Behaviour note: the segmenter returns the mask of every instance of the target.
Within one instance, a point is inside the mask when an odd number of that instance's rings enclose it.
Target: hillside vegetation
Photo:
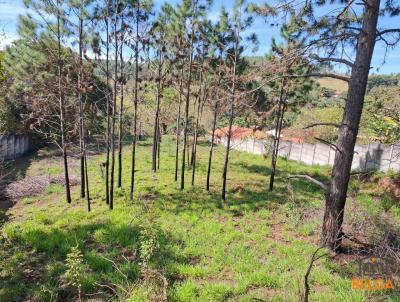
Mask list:
[[[179,190],[173,180],[173,139],[165,136],[161,150],[162,165],[158,174],[151,173],[151,147],[148,141],[142,141],[139,147],[137,194],[133,202],[129,202],[128,183],[124,181],[122,189],[117,189],[114,209],[111,213],[105,204],[102,181],[99,172],[99,155],[92,154],[89,159],[89,170],[93,177],[90,182],[93,210],[88,214],[84,200],[79,198],[78,186],[73,187],[73,201],[70,206],[63,201],[63,187],[53,183],[40,195],[23,197],[7,213],[7,219],[1,228],[0,267],[0,301],[67,301],[80,295],[83,300],[98,301],[110,298],[114,301],[156,301],[166,293],[169,301],[193,302],[210,301],[296,301],[304,291],[304,276],[312,255],[317,248],[323,204],[323,192],[319,187],[302,180],[287,180],[287,175],[305,173],[324,181],[328,179],[329,169],[325,167],[310,167],[280,159],[278,180],[275,192],[269,192],[266,186],[269,170],[265,161],[259,156],[233,151],[227,202],[222,204],[218,191],[221,176],[223,149],[217,148],[210,195],[204,189],[208,147],[201,141],[199,145],[199,162],[198,185],[183,192]],[[316,262],[310,277],[311,301],[363,301],[375,293],[351,290],[351,279],[357,269],[356,259],[344,254],[335,257],[327,256]],[[353,179],[349,195],[351,199],[346,226],[369,220],[368,232],[363,234],[372,240],[385,232],[384,225],[375,226],[372,222],[379,221],[383,214],[393,222],[400,223],[400,207],[394,204],[390,197],[373,185]],[[61,159],[52,149],[44,149],[20,163],[15,182],[22,181],[27,177],[55,176],[62,172]],[[71,164],[73,176],[78,174],[78,169],[74,160]],[[397,293],[390,293],[388,301],[398,301]],[[129,162],[130,156],[128,150],[124,154],[124,162]],[[350,242],[346,242],[347,247],[356,247]]]

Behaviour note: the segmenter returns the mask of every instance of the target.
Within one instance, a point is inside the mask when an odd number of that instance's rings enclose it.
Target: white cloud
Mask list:
[[[15,40],[17,39],[17,36],[15,35],[7,35],[3,36],[3,34],[0,38],[0,50],[3,50]]]

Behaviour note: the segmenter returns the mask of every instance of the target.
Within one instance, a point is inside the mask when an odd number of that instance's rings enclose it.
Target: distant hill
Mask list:
[[[370,75],[367,86],[367,95],[374,87],[381,86],[386,86],[388,87],[393,86],[400,85],[400,74],[392,74],[390,75]],[[335,91],[339,94],[347,92],[348,87],[347,83],[338,79],[330,78],[321,78],[316,81],[323,87],[331,89]]]
[[[330,89],[334,90],[337,94],[341,94],[347,92],[348,87],[348,83],[344,81],[337,79],[325,77],[326,78],[320,78],[316,79],[320,86]]]

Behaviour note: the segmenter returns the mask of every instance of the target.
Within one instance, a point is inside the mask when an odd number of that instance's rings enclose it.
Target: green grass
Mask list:
[[[83,300],[92,297],[113,297],[114,301],[148,301],[160,294],[161,274],[168,283],[168,301],[298,301],[303,291],[303,280],[310,258],[316,247],[321,222],[314,218],[305,218],[303,214],[319,211],[323,204],[323,193],[319,187],[302,180],[290,180],[290,186],[286,175],[307,173],[325,181],[330,171],[325,167],[311,167],[279,159],[275,190],[268,192],[269,163],[260,156],[232,151],[228,176],[228,188],[227,203],[222,203],[220,199],[221,177],[224,149],[217,147],[213,166],[211,194],[204,189],[208,149],[206,144],[200,144],[195,187],[190,186],[190,172],[186,173],[186,189],[180,192],[178,184],[173,181],[174,158],[174,144],[172,138],[165,137],[162,143],[160,172],[151,173],[151,144],[142,141],[138,149],[138,166],[134,202],[129,201],[130,161],[130,147],[125,147],[123,162],[123,187],[116,190],[114,211],[109,211],[105,203],[103,181],[99,175],[98,163],[103,160],[101,156],[90,158],[89,165],[92,212],[87,213],[85,200],[79,198],[79,188],[74,186],[72,206],[66,203],[62,186],[52,184],[42,195],[26,198],[9,213],[15,216],[2,227],[0,255],[0,301],[23,301],[29,298],[35,301],[63,301],[77,295],[77,289],[68,280],[66,259],[72,248],[76,245],[84,257],[79,265],[82,272],[78,277]],[[366,293],[351,290],[351,275],[337,265],[334,261],[325,258],[316,264],[311,275],[311,301],[367,301]],[[56,167],[42,167],[39,159],[32,161],[26,173],[45,171],[58,171]],[[233,188],[243,185],[244,191],[235,193]],[[368,206],[371,201],[365,198],[364,203]],[[77,174],[76,167],[71,172]]]

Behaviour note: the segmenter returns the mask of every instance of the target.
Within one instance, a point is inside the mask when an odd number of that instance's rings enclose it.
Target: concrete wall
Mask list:
[[[352,166],[352,170],[357,171],[365,171],[371,169],[385,171],[391,170],[400,171],[400,143],[390,145],[372,144],[366,145],[356,145]],[[298,161],[310,165],[333,165],[335,155],[335,151],[331,146],[321,143],[312,144],[304,143],[297,143],[285,141],[281,141],[279,148],[279,156],[292,160]],[[257,154],[266,154],[265,141],[252,138],[240,140],[233,140],[231,143],[232,148],[241,151]],[[226,146],[226,138],[222,138],[220,143]]]
[[[31,140],[28,136],[18,135],[10,135],[8,136],[0,135],[0,160],[11,160],[16,159],[22,156],[28,152],[32,149],[32,144]]]

